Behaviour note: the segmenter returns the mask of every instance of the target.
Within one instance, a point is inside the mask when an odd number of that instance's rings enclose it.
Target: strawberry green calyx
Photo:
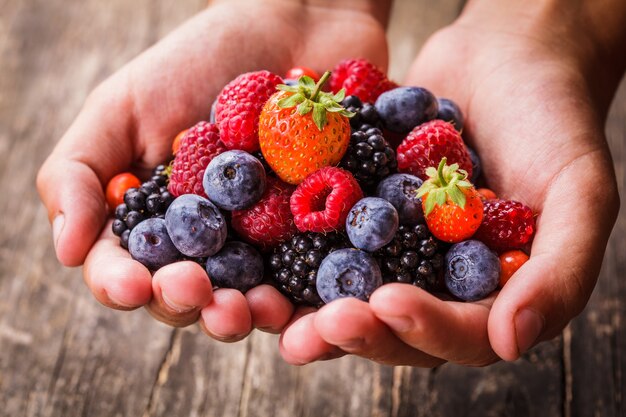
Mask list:
[[[326,71],[317,83],[310,77],[305,75],[299,78],[297,85],[291,86],[283,84],[278,85],[276,88],[282,91],[293,93],[289,96],[278,101],[278,106],[282,108],[289,108],[297,106],[297,113],[303,116],[312,111],[312,117],[314,122],[320,131],[322,131],[327,122],[326,112],[336,112],[348,118],[354,116],[354,113],[347,111],[340,103],[345,99],[345,88],[334,94],[322,91],[322,87],[329,78],[331,73],[330,71]]]
[[[429,177],[417,191],[417,198],[422,197],[427,194],[425,205],[425,214],[427,217],[436,205],[444,205],[448,198],[455,204],[464,209],[467,200],[463,190],[474,187],[467,179],[468,174],[465,170],[459,169],[459,164],[446,165],[447,160],[444,156],[439,164],[438,168],[430,167],[426,169],[426,173]]]

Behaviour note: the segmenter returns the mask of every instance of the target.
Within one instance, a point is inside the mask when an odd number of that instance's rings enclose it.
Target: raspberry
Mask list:
[[[352,95],[358,96],[362,102],[374,103],[380,94],[397,87],[397,84],[389,80],[385,74],[373,64],[363,59],[353,59],[342,61],[335,66],[330,81],[330,87],[333,92],[337,92],[345,87],[347,96]]]
[[[397,150],[398,171],[412,174],[424,180],[428,178],[425,172],[428,167],[437,167],[442,158],[446,157],[449,164],[457,163],[459,167],[468,173],[468,178],[472,177],[472,161],[460,134],[455,130],[453,124],[440,120],[434,120],[422,124],[413,129],[399,146]]]
[[[271,95],[276,92],[276,86],[283,83],[282,78],[268,71],[258,71],[243,74],[239,76],[224,87],[217,99],[215,108],[216,120],[220,130],[221,138],[228,149],[242,150],[252,153],[259,150],[258,129],[259,116],[264,105]]]
[[[180,142],[179,148],[172,165],[172,169],[168,189],[175,197],[185,194],[191,193],[206,197],[203,187],[203,175],[210,161],[217,155],[227,150],[220,138],[218,129],[216,125],[205,122],[201,122],[189,129]]]
[[[494,199],[484,201],[484,214],[482,222],[475,234],[474,238],[483,242],[491,249],[499,251],[510,249],[519,249],[529,242],[534,233],[535,227],[535,223],[534,216],[531,209],[520,202],[509,200]]]
[[[308,176],[297,188],[292,195],[290,204],[296,226],[300,231],[327,232],[344,229],[347,216],[353,205],[364,196],[356,180],[349,171],[334,167],[324,167]]]
[[[265,191],[260,200],[250,208],[245,210],[233,211],[231,223],[236,232],[245,240],[265,250],[270,249],[294,235],[297,231],[290,208],[290,198],[295,187],[285,183],[273,177],[267,177],[267,183]]]

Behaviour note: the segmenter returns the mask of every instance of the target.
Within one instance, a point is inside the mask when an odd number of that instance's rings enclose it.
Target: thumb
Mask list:
[[[611,179],[611,162],[606,153],[600,150],[579,157],[558,174],[548,189],[542,210],[537,220],[537,230],[530,258],[505,285],[493,304],[488,321],[488,330],[490,342],[495,352],[505,360],[514,360],[539,341],[550,339],[559,334],[569,321],[583,310],[595,286],[608,238],[617,216],[619,201],[615,183]],[[594,174],[598,166],[608,168],[602,183]],[[587,203],[571,200],[582,196]],[[580,173],[592,173],[587,176]]]
[[[130,140],[127,140],[126,127],[130,120],[121,116],[123,112],[117,111],[119,107],[111,105],[106,106],[98,99],[91,98],[70,128],[41,168],[37,176],[37,189],[48,212],[48,216],[52,225],[55,250],[59,261],[66,266],[77,266],[82,264],[88,252],[99,235],[107,216],[107,211],[103,185],[113,174],[130,165],[132,154]]]

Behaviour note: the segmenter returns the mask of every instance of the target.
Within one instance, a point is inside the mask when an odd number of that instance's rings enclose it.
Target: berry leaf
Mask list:
[[[305,101],[307,99],[301,94],[293,94],[288,97],[281,99],[277,102],[277,105],[281,108],[290,108],[295,106]]]
[[[318,103],[313,103],[313,118],[314,122],[320,131],[322,131],[327,121],[326,114],[326,110],[322,104]]]
[[[446,191],[452,201],[453,202],[457,205],[463,209],[465,208],[466,198],[465,194],[456,186],[452,185],[446,189]]]
[[[310,100],[306,100],[300,104],[297,109],[297,110],[300,115],[304,115],[308,113],[313,109],[313,105],[311,101]]]

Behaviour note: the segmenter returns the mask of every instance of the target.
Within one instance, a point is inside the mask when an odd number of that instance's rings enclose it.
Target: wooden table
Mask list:
[[[98,305],[81,280],[81,270],[62,268],[55,259],[45,210],[39,202],[34,185],[36,171],[75,116],[88,92],[101,80],[204,6],[205,0],[168,1],[164,0],[106,1],[0,0],[0,214],[0,416],[469,416],[626,416],[626,323],[625,318],[626,218],[623,208],[606,255],[600,281],[586,310],[554,341],[540,345],[515,363],[501,363],[480,370],[447,364],[432,370],[380,366],[355,357],[300,367],[287,366],[277,353],[277,337],[257,332],[237,344],[216,343],[203,335],[196,326],[175,330],[156,322],[143,310],[123,314]],[[389,32],[392,43],[392,76],[400,79],[413,55],[431,32],[454,19],[463,2],[404,1],[397,1]],[[606,126],[622,194],[626,188],[626,83],[622,84]],[[416,24],[412,20],[419,9],[425,16]]]

